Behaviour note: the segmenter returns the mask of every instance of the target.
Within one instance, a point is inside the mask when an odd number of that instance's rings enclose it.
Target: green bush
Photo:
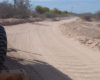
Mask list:
[[[41,6],[37,6],[35,9],[35,11],[41,14],[43,13],[43,8]]]
[[[44,13],[49,12],[49,8],[45,7],[37,6],[35,9],[35,11],[39,13],[39,14],[43,14]]]
[[[45,7],[43,9],[44,13],[49,12],[51,10],[49,8]]]
[[[62,11],[62,14],[68,14],[68,12],[66,11]]]
[[[69,13],[66,11],[62,11],[56,8],[55,8],[51,10],[47,7],[37,6],[36,5],[35,11],[40,14],[45,14],[47,18],[48,17],[52,17],[58,15],[56,16],[60,15],[59,16],[61,15],[65,15]]]
[[[62,12],[56,8],[52,9],[54,10],[50,10],[51,13],[61,14]]]

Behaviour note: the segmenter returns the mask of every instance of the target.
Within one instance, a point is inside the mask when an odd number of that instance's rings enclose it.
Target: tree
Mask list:
[[[14,8],[16,8],[17,2],[18,1],[14,0]]]
[[[0,4],[0,18],[8,18],[13,16],[14,14],[13,15],[14,9],[12,5],[7,3],[8,2],[3,2],[1,3]]]
[[[39,13],[39,14],[43,14],[50,11],[51,10],[47,7],[36,6],[35,11]]]
[[[30,0],[26,0],[25,2],[25,6],[26,5],[29,10],[31,6],[30,1]]]
[[[22,18],[26,18],[30,16],[31,15],[31,11],[30,7],[31,5],[30,4],[30,0],[14,0],[14,4],[8,3],[8,0],[4,0],[3,2],[0,2],[0,18],[7,18],[11,17]]]
[[[62,11],[62,14],[68,14],[68,12],[66,11]]]
[[[49,12],[54,13],[61,14],[62,12],[56,8],[55,8]]]
[[[45,13],[50,11],[51,10],[47,7],[43,7],[43,12]]]
[[[35,9],[35,11],[39,13],[40,14],[44,13],[43,12],[43,8],[41,6],[37,6]]]
[[[95,13],[96,16],[100,18],[100,11],[99,11]]]
[[[30,6],[30,0],[14,0],[14,7],[16,11],[15,12],[16,16],[19,17],[24,18],[29,17],[31,9],[30,11],[30,8],[31,4]]]
[[[97,20],[100,20],[100,11],[99,11],[94,14],[94,18]]]

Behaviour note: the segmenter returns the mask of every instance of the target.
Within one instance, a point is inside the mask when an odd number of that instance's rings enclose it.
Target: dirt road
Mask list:
[[[7,64],[10,69],[25,69],[29,76],[32,80],[99,80],[100,78],[100,53],[92,50],[82,45],[73,39],[69,38],[68,38],[61,33],[59,26],[62,24],[66,22],[70,22],[74,20],[76,20],[76,18],[73,19],[65,20],[55,22],[53,21],[45,21],[41,22],[29,23],[12,26],[8,26],[6,27],[8,38],[9,52],[7,60],[9,60],[10,61],[6,61],[6,66]]]

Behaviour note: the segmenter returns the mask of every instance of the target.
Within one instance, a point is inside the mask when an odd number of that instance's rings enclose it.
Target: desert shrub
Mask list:
[[[51,18],[60,17],[67,17],[69,15],[65,14],[61,14],[48,12],[43,15],[47,18]]]
[[[52,9],[47,8],[49,7],[36,6],[35,11],[40,14],[41,14],[41,16],[48,18],[63,17],[64,17],[69,13],[66,11],[62,11],[56,8]]]
[[[54,10],[50,10],[51,13],[61,14],[62,12],[56,8],[52,9]]]
[[[29,17],[31,13],[29,0],[13,0],[15,1],[14,4],[15,13],[15,17],[20,18],[25,18]]]
[[[14,4],[11,4],[6,1],[2,2],[0,2],[0,18],[9,18],[13,17],[20,18],[26,18],[30,16],[31,14],[31,12],[29,0],[14,0]]]
[[[43,12],[42,7],[41,6],[37,6],[35,9],[36,12],[42,14]]]
[[[1,2],[3,3],[0,3],[0,18],[8,18],[13,16],[14,14],[14,9],[12,5],[5,2]]]
[[[97,20],[100,20],[100,11],[99,11],[94,14],[94,18]]]
[[[49,12],[48,12],[43,15],[47,18],[54,18],[58,16],[58,14]]]
[[[81,18],[87,21],[92,21],[92,19],[93,15],[90,13],[83,13],[85,14],[81,14]]]
[[[68,12],[66,11],[62,11],[56,8],[52,9],[47,8],[49,7],[36,6],[35,11],[40,14],[47,14],[45,15],[50,16],[51,13],[51,17],[52,16],[56,14],[68,14]]]
[[[43,9],[44,13],[49,12],[50,9],[48,7],[44,7]]]
[[[69,13],[66,11],[62,11],[62,14],[66,14],[65,15]]]
[[[46,7],[36,6],[35,11],[40,14],[42,14],[48,12],[49,12],[49,8]]]

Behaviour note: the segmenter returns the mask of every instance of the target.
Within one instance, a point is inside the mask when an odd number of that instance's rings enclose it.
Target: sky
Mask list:
[[[92,13],[96,12],[100,10],[100,0],[31,0],[31,4],[34,6],[39,5],[46,7],[49,7],[50,9],[57,8],[61,10],[66,10],[72,12],[79,13],[92,12]],[[5,0],[0,0],[0,1],[4,1]],[[11,2],[13,1],[11,0],[10,0]]]

